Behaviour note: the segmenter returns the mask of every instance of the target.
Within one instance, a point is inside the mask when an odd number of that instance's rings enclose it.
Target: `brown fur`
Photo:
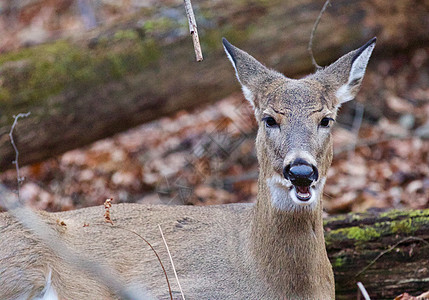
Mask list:
[[[224,41],[225,48],[236,70],[246,96],[255,108],[255,116],[259,124],[256,146],[260,167],[258,196],[256,205],[243,204],[202,207],[180,206],[176,207],[127,204],[113,205],[110,211],[114,225],[103,223],[104,207],[95,207],[60,213],[38,213],[41,218],[59,233],[61,239],[74,251],[119,272],[127,284],[147,288],[156,298],[168,299],[168,291],[162,270],[154,254],[140,238],[123,228],[132,230],[146,238],[161,256],[176,297],[180,294],[157,225],[161,225],[172,255],[185,296],[189,299],[334,299],[334,277],[325,249],[322,222],[322,206],[320,194],[314,207],[294,205],[286,196],[283,200],[291,209],[278,209],[272,205],[273,194],[267,182],[274,176],[280,176],[286,163],[303,151],[314,159],[321,177],[325,178],[332,159],[332,142],[329,130],[317,126],[323,117],[328,116],[334,119],[341,101],[336,91],[347,84],[356,55],[365,51],[361,49],[346,55],[329,67],[301,80],[293,80],[266,68],[249,55]],[[7,213],[0,215],[0,294],[2,299],[14,299],[24,295],[29,298],[39,295],[45,286],[47,274],[52,271],[52,284],[61,299],[115,299],[114,292],[87,273],[67,263],[67,259],[54,251]],[[275,129],[266,128],[262,118],[267,115],[274,117],[280,127]],[[355,94],[361,82],[361,77],[347,90]]]

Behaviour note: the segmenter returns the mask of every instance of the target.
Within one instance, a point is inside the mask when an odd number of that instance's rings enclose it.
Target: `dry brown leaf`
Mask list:
[[[104,219],[106,223],[111,223],[109,224],[113,225],[113,221],[111,220],[110,209],[112,206],[112,204],[113,198],[109,198],[105,200],[104,205],[105,210]]]
[[[412,296],[407,293],[404,293],[394,298],[394,300],[416,300],[417,298]]]
[[[57,219],[56,222],[57,224],[63,226],[67,226],[65,222],[61,220]]]
[[[429,291],[425,292],[420,295],[416,297],[417,296],[413,296],[407,293],[404,293],[394,298],[394,300],[425,300],[429,299]]]
[[[414,106],[409,102],[407,100],[394,95],[389,95],[386,100],[386,102],[387,106],[396,112],[401,113],[406,113],[413,112]]]

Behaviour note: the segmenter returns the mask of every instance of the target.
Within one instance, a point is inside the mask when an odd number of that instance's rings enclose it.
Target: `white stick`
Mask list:
[[[184,0],[185,9],[188,20],[190,33],[192,35],[195,53],[197,62],[199,62],[203,60],[202,52],[200,44],[199,39],[195,18],[190,0]]]
[[[18,115],[14,116],[14,120],[13,124],[9,133],[10,140],[15,152],[15,160],[12,162],[14,163],[16,167],[17,177],[17,189],[18,201],[21,201],[20,196],[20,186],[23,180],[20,176],[19,162],[18,161],[19,156],[19,152],[13,138],[13,132],[17,124],[19,118],[23,118],[27,117],[32,113],[29,112],[25,113],[19,113]]]
[[[163,232],[160,225],[158,225],[162,238],[166,247],[166,249],[168,253],[173,270],[174,274],[180,290],[183,300],[185,300],[184,294],[179,281],[176,271],[171,254],[169,250],[169,248],[163,234]]]
[[[359,287],[360,291],[363,296],[365,300],[371,300],[369,295],[363,284],[361,282],[357,282],[357,286]]]

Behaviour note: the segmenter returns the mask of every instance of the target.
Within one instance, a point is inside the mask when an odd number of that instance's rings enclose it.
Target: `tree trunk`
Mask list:
[[[311,61],[306,50],[312,26],[325,0],[285,1],[278,0],[239,2],[201,0],[194,4],[205,61],[195,64],[191,38],[188,34],[187,23],[183,5],[144,9],[139,14],[110,28],[104,28],[76,39],[60,40],[0,56],[0,171],[13,167],[14,153],[7,134],[13,121],[12,116],[20,112],[32,111],[31,117],[20,120],[15,133],[16,142],[20,151],[20,161],[22,165],[42,160],[182,109],[190,109],[205,103],[213,102],[240,88],[234,77],[234,73],[221,48],[221,37],[225,36],[234,44],[248,51],[269,66],[281,71],[290,76],[312,71]],[[353,48],[357,47],[376,34],[379,38],[376,55],[399,51],[428,43],[429,9],[428,1],[350,0],[340,0],[332,3],[323,17],[314,41],[314,53],[319,64],[329,63]]]
[[[328,218],[325,222],[327,251],[334,269],[336,285],[336,299],[356,299],[357,291],[357,282],[361,281],[367,290],[372,299],[392,299],[405,292],[416,296],[429,290],[429,209],[419,211],[394,211],[382,213],[370,213],[341,215]]]

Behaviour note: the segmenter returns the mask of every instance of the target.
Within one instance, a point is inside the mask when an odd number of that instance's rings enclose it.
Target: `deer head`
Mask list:
[[[279,210],[286,211],[301,209],[313,209],[318,206],[321,195],[333,154],[331,135],[331,128],[335,121],[338,110],[342,103],[352,100],[358,92],[371,54],[375,46],[376,38],[374,38],[360,48],[345,55],[329,66],[299,80],[287,78],[283,74],[267,68],[247,53],[230,44],[227,40],[223,38],[223,45],[229,59],[234,67],[245,97],[254,108],[255,116],[259,126],[256,143],[257,153],[260,165],[260,180],[264,180],[270,192],[271,205]]]

